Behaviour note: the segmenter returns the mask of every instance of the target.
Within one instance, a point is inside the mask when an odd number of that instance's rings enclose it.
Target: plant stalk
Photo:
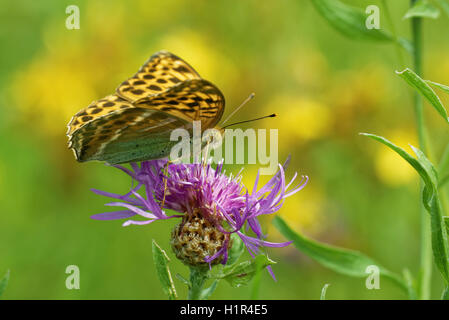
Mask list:
[[[427,211],[425,209],[422,201],[420,201],[421,229],[421,247],[419,280],[418,289],[419,299],[425,300],[430,299],[432,268],[432,255],[430,221]],[[415,17],[411,19],[412,34],[414,51],[413,59],[414,69],[417,74],[422,78],[422,19]],[[419,146],[423,153],[428,156],[428,149],[426,139],[426,130],[423,109],[423,103],[422,98],[416,91],[414,94],[414,104],[416,117]],[[420,190],[421,197],[424,186],[421,181]],[[417,0],[411,0],[411,6],[413,6]]]
[[[398,60],[398,62],[400,66],[401,71],[405,65],[404,59],[399,41],[399,37],[398,37],[394,23],[390,13],[390,11],[386,0],[382,0],[382,5],[384,9],[386,18],[391,30],[393,36],[395,40],[395,48]]]
[[[203,287],[207,279],[208,272],[208,268],[200,267],[190,267],[190,286],[188,294],[188,300],[200,300],[202,299],[202,295]]]

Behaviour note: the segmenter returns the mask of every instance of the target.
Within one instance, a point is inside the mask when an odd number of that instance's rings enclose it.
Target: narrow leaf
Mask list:
[[[407,11],[403,19],[408,19],[418,17],[426,18],[430,18],[434,19],[438,18],[440,14],[440,10],[436,7],[434,6],[426,0],[419,0]]]
[[[329,286],[329,284],[325,284],[322,289],[321,291],[320,300],[326,300],[326,293]]]
[[[444,91],[447,93],[449,93],[449,86],[442,84],[438,83],[428,80],[426,80],[427,83]]]
[[[437,187],[442,188],[444,184],[448,181],[449,181],[449,143],[448,143],[445,148],[441,157],[440,161],[438,165],[439,181],[439,185]]]
[[[403,270],[403,276],[407,285],[408,289],[408,292],[409,300],[416,300],[417,298],[416,290],[415,289],[413,283],[413,277],[409,269],[407,269],[407,268]]]
[[[225,279],[231,286],[235,287],[239,287],[248,284],[253,278],[256,275],[257,271],[271,265],[276,263],[270,259],[265,255],[257,255],[256,258],[249,261],[245,261],[230,267],[225,267],[221,273],[217,275],[213,275],[212,277],[220,279]]]
[[[446,0],[437,0],[439,4],[443,9],[445,12],[448,17],[449,15],[449,2]]]
[[[447,122],[449,122],[448,115],[440,99],[429,85],[414,72],[408,68],[400,72],[396,71],[397,74],[404,79],[407,83],[421,94],[437,111],[445,120]]]
[[[207,300],[212,294],[215,290],[218,284],[219,280],[215,280],[210,287],[209,287],[205,289],[201,292],[200,300]]]
[[[397,39],[398,44],[404,49],[411,55],[414,55],[414,47],[413,43],[409,40],[401,37]]]
[[[160,281],[162,285],[162,288],[165,294],[167,294],[170,300],[174,300],[177,299],[177,296],[174,284],[171,275],[168,265],[169,259],[165,251],[161,249],[159,245],[153,239],[152,246],[153,258],[156,269],[157,274]]]
[[[0,281],[0,297],[1,297],[5,290],[8,284],[10,276],[10,271],[8,270],[4,276]]]
[[[313,4],[319,13],[327,20],[329,24],[342,33],[347,36],[354,39],[372,40],[381,41],[390,41],[394,40],[390,33],[380,29],[367,29],[366,22],[368,15],[361,9],[347,5],[338,0],[312,0]]]
[[[449,300],[449,286],[448,287],[447,285],[443,291],[442,295],[441,300]]]
[[[229,251],[228,256],[228,260],[226,264],[228,266],[230,266],[236,263],[244,251],[245,246],[244,245],[243,241],[241,239],[236,233],[232,233],[231,236],[232,245],[230,250]]]
[[[175,277],[183,283],[189,288],[191,287],[191,285],[189,281],[180,274],[178,272],[177,274],[176,272]]]
[[[425,186],[423,190],[422,198],[424,206],[430,215],[431,227],[432,247],[435,263],[442,275],[445,281],[449,283],[449,257],[448,238],[441,205],[438,192],[438,179],[437,172],[433,165],[419,149],[412,147],[417,157],[417,160],[401,148],[395,145],[388,140],[382,137],[370,134],[362,134],[382,143],[390,148],[397,153],[413,167],[421,177],[424,182]]]
[[[273,221],[274,226],[283,234],[283,236],[292,241],[297,249],[322,265],[336,272],[346,275],[356,277],[366,277],[367,275],[366,270],[368,266],[374,265],[379,268],[381,275],[385,276],[392,280],[402,288],[407,293],[407,287],[404,281],[398,276],[382,267],[376,262],[362,253],[355,251],[336,247],[320,243],[310,239],[292,230],[281,217],[275,217]]]
[[[380,136],[375,135],[366,133],[360,133],[360,134],[371,138],[387,146],[397,153],[413,167],[418,173],[427,185],[428,184],[432,184],[432,180],[431,182],[429,175],[426,172],[426,171],[418,161],[418,160],[413,157],[409,154],[403,149],[397,146],[388,140]]]
[[[251,300],[258,300],[259,298],[260,284],[262,275],[262,271],[264,268],[265,267],[263,263],[260,263],[256,265],[256,270],[252,280],[251,289]]]
[[[446,229],[449,234],[449,218],[448,216],[444,216],[443,218],[446,228]]]

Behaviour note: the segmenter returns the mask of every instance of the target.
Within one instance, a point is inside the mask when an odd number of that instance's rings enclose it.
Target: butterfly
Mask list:
[[[92,103],[86,108],[75,114],[69,122],[67,135],[69,140],[69,148],[73,150],[76,159],[80,162],[96,160],[114,164],[142,161],[167,157],[177,141],[170,141],[170,135],[173,129],[182,128],[191,131],[193,121],[201,121],[201,131],[215,127],[220,120],[224,111],[225,101],[223,94],[214,84],[201,78],[199,74],[186,62],[172,53],[165,51],[159,51],[150,57],[134,76],[123,82],[114,93]]]

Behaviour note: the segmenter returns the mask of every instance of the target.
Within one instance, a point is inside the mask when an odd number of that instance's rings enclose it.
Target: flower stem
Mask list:
[[[441,300],[449,300],[449,288],[447,285],[443,291],[442,295]]]
[[[385,15],[393,36],[395,40],[395,48],[398,60],[399,65],[400,63],[401,71],[405,64],[404,59],[399,41],[399,38],[396,32],[396,29],[390,13],[390,11],[386,0],[382,0],[382,5],[384,8]]]
[[[429,217],[421,201],[420,207],[421,217],[421,252],[420,261],[419,284],[419,298],[425,300],[430,298],[430,291],[432,272],[432,252],[431,243],[430,224]],[[412,34],[414,50],[413,61],[415,72],[422,77],[422,19],[415,17],[411,19]],[[414,98],[414,103],[417,125],[417,130],[420,149],[426,154],[428,154],[426,138],[426,131],[423,110],[423,102],[421,96],[415,91]],[[411,0],[411,6],[413,6],[417,0]],[[421,195],[424,186],[421,181]]]
[[[190,286],[188,294],[188,300],[201,300],[202,298],[202,293],[203,287],[206,281],[209,270],[207,267],[190,267]]]

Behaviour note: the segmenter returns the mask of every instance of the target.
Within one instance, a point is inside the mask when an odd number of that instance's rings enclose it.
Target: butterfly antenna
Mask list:
[[[255,121],[264,119],[266,118],[275,117],[278,115],[274,114],[272,114],[270,115],[264,116],[259,118],[251,119],[230,124],[226,126],[222,127],[222,129],[226,129],[225,128],[239,124]]]
[[[248,102],[255,97],[255,93],[251,93],[233,112],[223,121],[222,125],[223,125],[238,111]]]

